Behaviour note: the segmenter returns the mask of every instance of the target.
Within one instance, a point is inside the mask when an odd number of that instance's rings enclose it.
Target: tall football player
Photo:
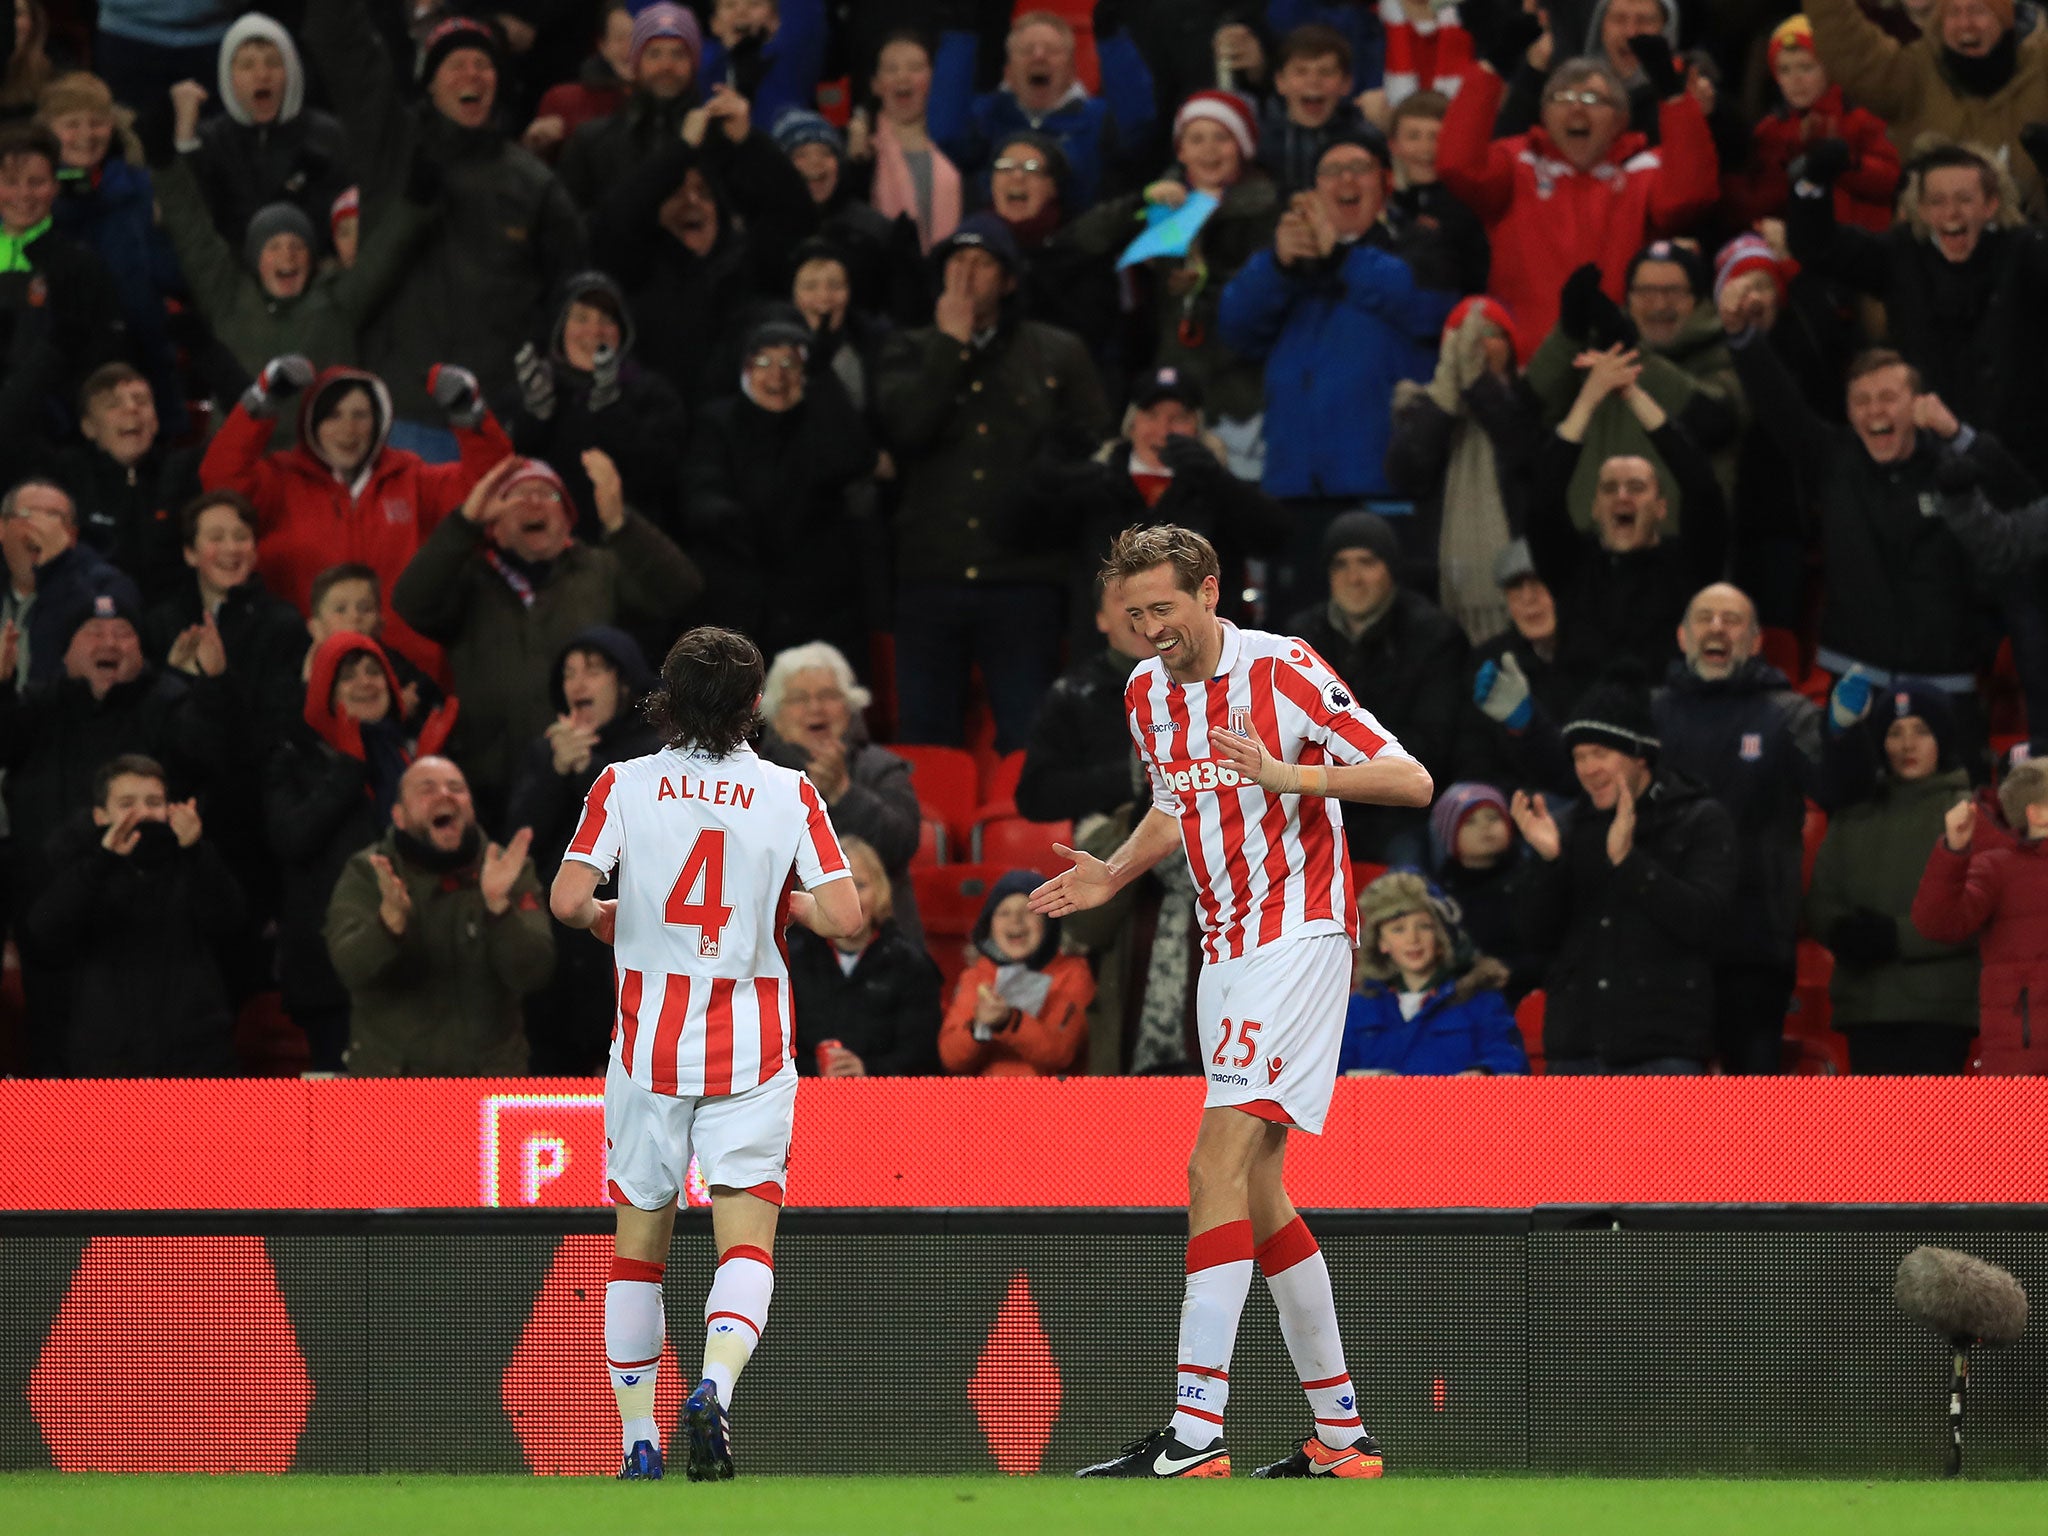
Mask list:
[[[1301,1447],[1254,1476],[1375,1478],[1383,1470],[1379,1445],[1365,1430],[1345,1362],[1327,1267],[1285,1188],[1283,1164],[1289,1131],[1320,1133],[1331,1100],[1349,992],[1358,913],[1337,801],[1421,807],[1430,803],[1432,781],[1304,641],[1240,628],[1218,617],[1219,559],[1205,538],[1178,526],[1129,529],[1116,539],[1102,574],[1152,655],[1134,669],[1124,695],[1131,733],[1153,784],[1153,807],[1108,862],[1061,847],[1074,866],[1033,892],[1032,909],[1053,917],[1096,906],[1183,846],[1195,884],[1204,940],[1196,1013],[1208,1087],[1189,1170],[1190,1206],[1186,1296],[1181,1314],[1176,1404],[1169,1424],[1081,1476],[1210,1477],[1231,1475],[1222,1432],[1234,1340],[1255,1263],[1264,1272],[1315,1423]]]
[[[760,1337],[773,1288],[773,1241],[781,1205],[796,1094],[791,989],[781,931],[793,919],[828,937],[857,933],[863,919],[853,880],[820,797],[804,774],[762,762],[745,742],[757,721],[765,667],[755,644],[735,632],[702,626],[683,635],[669,652],[647,713],[666,741],[662,751],[608,767],[595,782],[551,892],[551,910],[567,926],[590,929],[616,946],[617,1019],[605,1090],[609,1185],[618,1216],[615,1255],[606,1294],[604,1346],[622,1421],[623,1479],[661,1478],[664,1458],[653,1410],[656,1374],[665,1336],[661,1285],[676,1212],[693,1151],[709,1189],[719,1264],[707,1301],[703,1372],[684,1409],[689,1479],[726,1480],[734,1471],[729,1412],[734,1385]],[[617,899],[599,901],[594,893],[616,868]]]

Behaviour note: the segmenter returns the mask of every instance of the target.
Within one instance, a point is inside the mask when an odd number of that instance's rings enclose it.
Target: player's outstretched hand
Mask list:
[[[596,914],[588,931],[601,942],[610,945],[615,943],[617,899],[594,900]]]
[[[1052,846],[1058,856],[1072,861],[1073,867],[1035,888],[1028,899],[1029,909],[1047,917],[1060,917],[1101,906],[1115,894],[1116,882],[1108,864],[1091,854],[1056,843]]]

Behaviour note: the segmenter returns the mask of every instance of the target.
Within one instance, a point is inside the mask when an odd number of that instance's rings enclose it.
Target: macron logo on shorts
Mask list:
[[[1269,1086],[1276,1081],[1285,1066],[1282,1058],[1275,1057],[1269,1060],[1267,1068],[1268,1072]]]

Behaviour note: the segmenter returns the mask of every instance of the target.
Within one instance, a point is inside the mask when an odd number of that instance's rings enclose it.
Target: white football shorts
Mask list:
[[[604,1106],[608,1178],[614,1200],[645,1210],[662,1210],[684,1190],[693,1151],[706,1186],[738,1188],[782,1204],[799,1077],[791,1064],[765,1083],[736,1095],[685,1097],[657,1094],[631,1081],[614,1056],[605,1077]]]
[[[1320,1134],[1334,1088],[1352,981],[1353,948],[1348,935],[1339,932],[1275,941],[1236,958],[1202,965],[1197,990],[1197,1025],[1207,1083],[1204,1107],[1243,1107],[1262,1118]]]

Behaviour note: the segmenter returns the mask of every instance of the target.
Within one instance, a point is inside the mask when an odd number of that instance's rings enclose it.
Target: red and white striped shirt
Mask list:
[[[1455,4],[1437,4],[1428,21],[1411,21],[1401,0],[1381,0],[1379,9],[1385,41],[1382,88],[1391,108],[1419,90],[1433,90],[1450,97],[1456,95],[1465,72],[1476,56],[1471,36],[1462,26]]]
[[[822,801],[805,774],[764,762],[745,746],[723,759],[672,749],[615,764],[603,770],[586,797],[582,819],[564,857],[619,876],[615,942],[617,1012],[611,1053],[634,1083],[659,1094],[718,1097],[746,1091],[790,1068],[795,1021],[784,936],[790,891],[852,877]]]
[[[1131,732],[1152,781],[1154,806],[1178,819],[1196,891],[1206,960],[1232,959],[1278,939],[1341,932],[1357,939],[1356,901],[1337,799],[1274,795],[1240,779],[1225,757],[1212,753],[1208,733],[1221,729],[1259,737],[1269,755],[1303,765],[1358,763],[1411,756],[1352,696],[1340,678],[1304,640],[1239,628],[1225,620],[1217,674],[1210,682],[1176,683],[1156,656],[1136,666],[1124,696]]]

